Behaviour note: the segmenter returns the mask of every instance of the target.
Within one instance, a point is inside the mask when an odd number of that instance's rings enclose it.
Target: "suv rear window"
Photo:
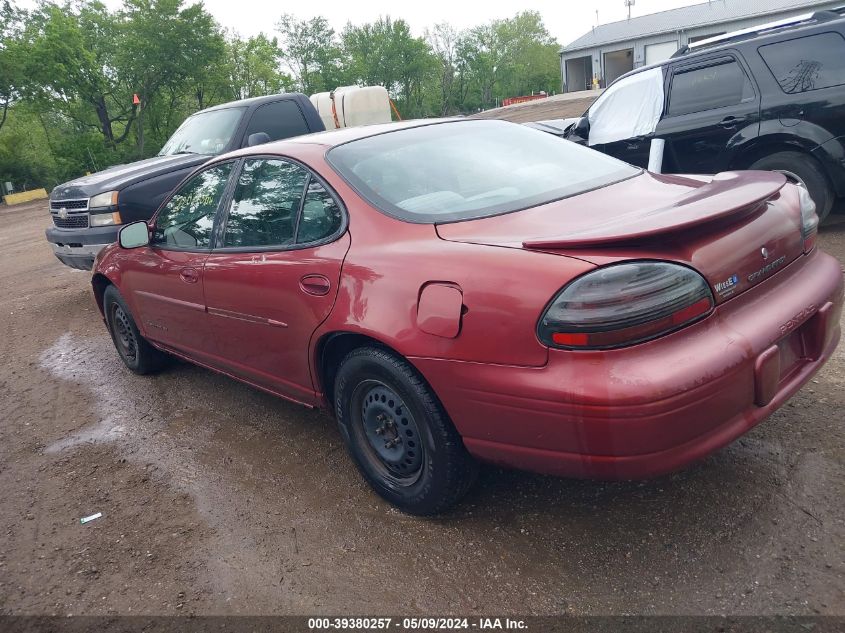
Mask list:
[[[829,32],[780,42],[759,47],[759,52],[771,72],[783,91],[788,94],[793,94],[845,84],[845,40],[839,33]]]
[[[440,223],[487,217],[536,206],[610,184],[640,174],[640,170],[611,157],[528,127],[502,121],[467,120],[424,125],[397,130],[355,140],[331,149],[326,156],[331,166],[369,202],[384,213],[402,220],[418,223]]]
[[[673,75],[670,92],[668,111],[669,116],[685,114],[736,105],[754,96],[753,88],[744,71],[735,60],[725,60],[720,63],[686,70],[679,70]]]

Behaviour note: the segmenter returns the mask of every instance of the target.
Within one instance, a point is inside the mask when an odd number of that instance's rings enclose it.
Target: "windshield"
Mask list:
[[[410,222],[427,223],[457,221],[497,215],[535,206],[611,184],[640,173],[638,169],[608,156],[528,127],[501,121],[458,121],[399,130],[354,141],[333,148],[327,155],[330,164],[370,203],[387,214]]]
[[[226,149],[236,129],[245,108],[241,107],[235,107],[198,113],[187,118],[165,144],[159,153],[160,156],[187,153],[214,155],[221,153]]]

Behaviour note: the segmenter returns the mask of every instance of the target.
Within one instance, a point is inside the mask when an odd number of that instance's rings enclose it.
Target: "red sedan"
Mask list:
[[[443,511],[470,487],[477,460],[560,475],[611,479],[648,477],[676,469],[729,443],[781,406],[829,359],[839,339],[844,279],[838,262],[815,247],[817,216],[810,196],[777,173],[749,172],[694,177],[651,174],[599,153],[505,121],[413,121],[317,134],[235,152],[207,162],[177,188],[150,223],[128,224],[96,261],[92,287],[121,359],[138,374],[154,371],[168,355],[178,356],[307,406],[332,408],[352,458],[375,491],[408,513],[427,514]]]

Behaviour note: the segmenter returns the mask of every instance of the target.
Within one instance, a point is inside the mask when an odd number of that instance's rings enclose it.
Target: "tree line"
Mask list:
[[[154,155],[185,117],[194,111],[227,101],[288,91],[300,91],[308,95],[346,85],[385,85],[404,119],[467,113],[495,106],[501,98],[543,91],[552,93],[559,89],[558,47],[537,12],[527,11],[461,31],[441,22],[415,37],[406,21],[385,16],[371,23],[348,24],[337,33],[322,16],[304,20],[282,13],[271,32],[244,38],[220,25],[201,3],[188,4],[182,0],[124,0],[122,8],[112,11],[97,0],[76,0],[59,3],[43,0],[30,12],[17,7],[9,0],[0,0],[0,181],[12,181],[18,189],[55,185],[65,180],[112,165]]]

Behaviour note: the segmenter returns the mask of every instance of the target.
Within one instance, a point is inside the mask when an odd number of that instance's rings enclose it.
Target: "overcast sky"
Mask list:
[[[599,24],[626,19],[627,9],[623,0],[568,1],[564,0],[534,0],[507,2],[484,0],[325,0],[321,2],[278,2],[270,0],[204,0],[205,6],[225,28],[234,30],[246,37],[263,31],[270,34],[281,12],[290,12],[300,18],[308,18],[318,15],[324,15],[338,32],[347,22],[360,23],[371,21],[382,15],[405,19],[411,26],[415,34],[422,35],[427,26],[446,20],[459,29],[470,27],[493,19],[509,17],[519,11],[531,9],[540,12],[549,31],[562,44],[567,44],[597,24],[597,9]],[[631,11],[634,16],[700,3],[700,0],[637,0]],[[105,0],[105,4],[111,8],[120,7],[122,0]],[[30,8],[35,5],[35,0],[18,0],[21,5]]]

